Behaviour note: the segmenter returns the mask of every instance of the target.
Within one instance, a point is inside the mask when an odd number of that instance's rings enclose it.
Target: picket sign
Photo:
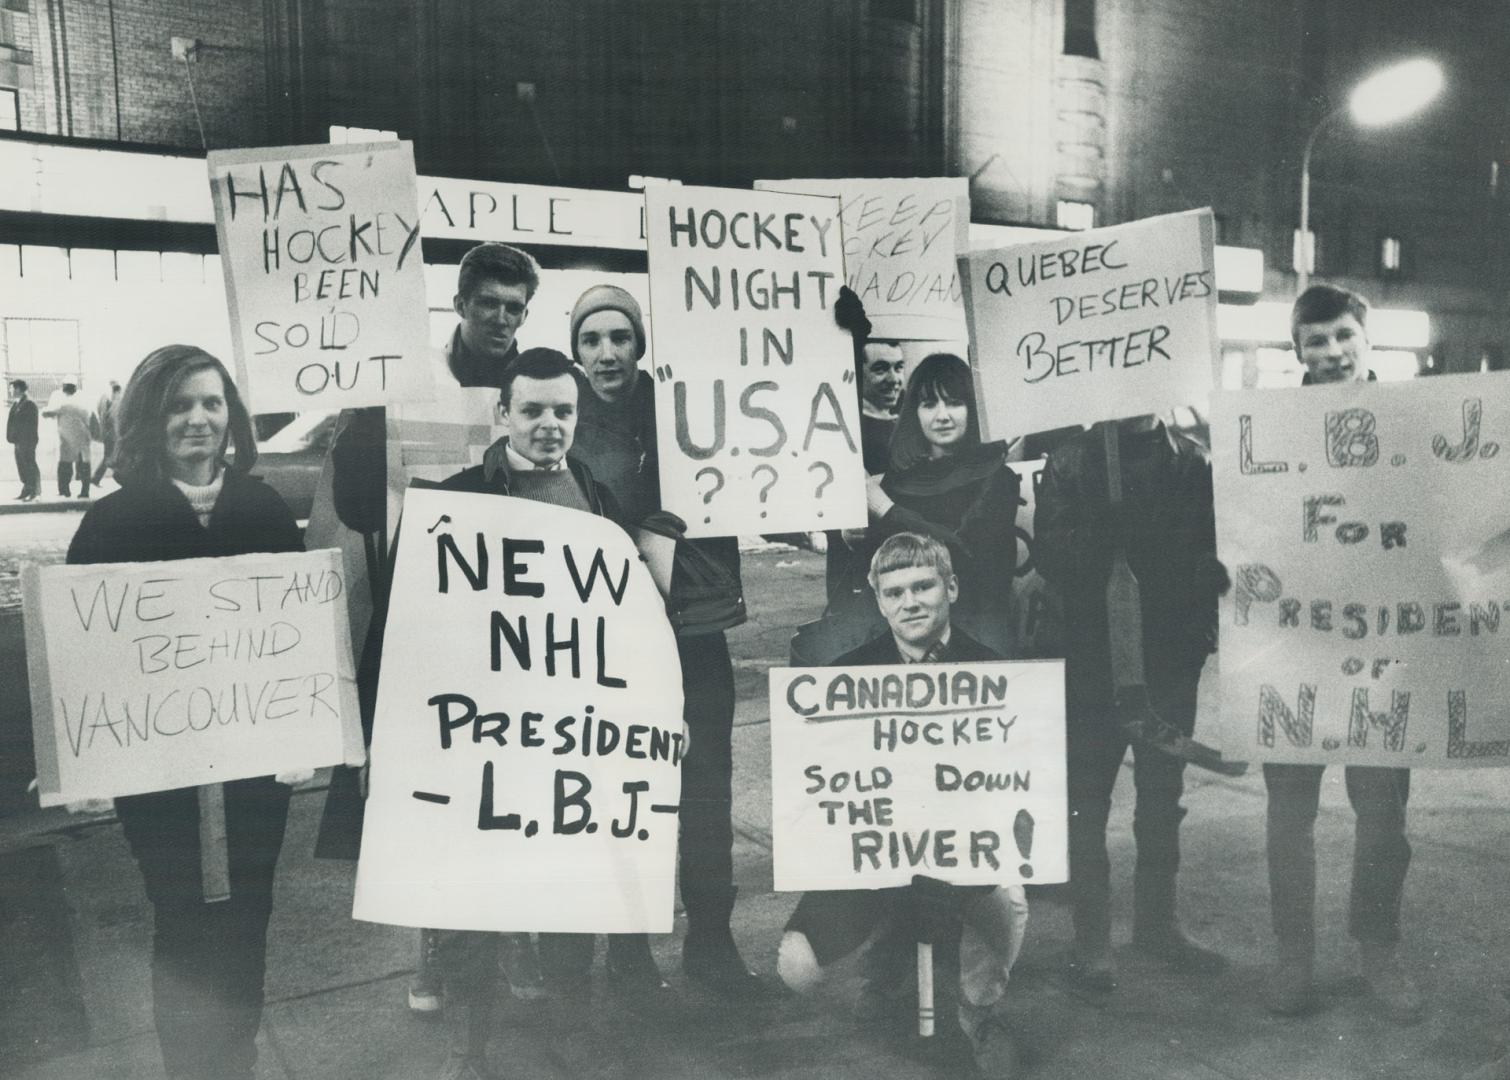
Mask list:
[[[1403,383],[1355,383],[1219,393],[1213,397],[1212,426],[1218,552],[1234,581],[1219,610],[1222,723],[1227,756],[1265,762],[1454,768],[1510,765],[1510,537],[1510,410],[1510,373],[1443,376]]]

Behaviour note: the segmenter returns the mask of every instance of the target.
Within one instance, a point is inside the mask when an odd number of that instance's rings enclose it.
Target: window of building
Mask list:
[[[0,243],[0,280],[10,280],[19,279],[21,275],[20,250],[20,245]]]
[[[399,138],[395,131],[338,125],[330,125],[329,142],[333,144],[360,143],[386,141],[395,141]]]
[[[51,374],[72,375],[81,370],[78,319],[5,318],[0,320],[0,348],[3,352],[3,368],[9,374]]]
[[[1063,54],[1099,59],[1095,30],[1095,0],[1064,0],[1064,33]]]
[[[1380,239],[1379,254],[1379,269],[1383,275],[1399,275],[1403,269],[1403,249],[1401,239],[1395,236],[1385,236]]]
[[[160,283],[162,278],[161,253],[157,251],[121,250],[117,252],[117,279],[120,283],[135,285]]]
[[[20,131],[19,102],[18,90],[10,88],[0,88],[0,130]]]
[[[1059,200],[1056,209],[1056,223],[1061,228],[1071,230],[1081,230],[1093,228],[1095,224],[1095,205],[1088,202],[1072,200]]]
[[[100,282],[115,282],[115,252],[110,249],[74,248],[70,252],[71,279],[75,281]]]
[[[36,281],[67,281],[69,277],[69,254],[66,248],[29,245],[23,245],[21,249],[21,271],[24,278]]]

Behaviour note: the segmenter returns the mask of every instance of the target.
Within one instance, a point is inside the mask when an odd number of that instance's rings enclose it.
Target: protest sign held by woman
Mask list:
[[[982,443],[973,383],[968,365],[956,355],[936,352],[919,363],[909,378],[892,441],[886,474],[868,478],[869,526],[864,536],[849,539],[854,550],[848,578],[837,587],[827,615],[832,619],[857,622],[854,633],[842,632],[838,636],[852,644],[878,633],[876,605],[865,577],[873,553],[887,537],[903,531],[930,535],[948,547],[961,588],[955,618],[965,631],[1000,655],[1014,656],[1011,608],[1017,546],[1014,530],[1019,500],[1019,479],[1006,463],[1003,443]]]
[[[210,902],[201,868],[200,789],[192,787],[117,798],[116,811],[141,873],[154,916],[152,972],[154,1017],[168,1077],[252,1077],[256,1056],[254,1039],[261,1020],[267,928],[272,906],[273,879],[288,813],[290,786],[272,777],[255,777],[222,784],[229,897]],[[170,345],[154,351],[137,367],[120,401],[116,469],[123,487],[95,503],[82,520],[68,551],[69,564],[171,560],[304,550],[299,527],[280,496],[248,472],[257,458],[251,419],[221,361],[194,346]]]

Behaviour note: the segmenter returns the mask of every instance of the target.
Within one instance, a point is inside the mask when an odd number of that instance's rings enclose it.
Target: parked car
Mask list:
[[[333,440],[339,410],[321,410],[301,413],[276,433],[258,443],[259,458],[254,472],[278,492],[301,522],[309,518],[325,460]]]

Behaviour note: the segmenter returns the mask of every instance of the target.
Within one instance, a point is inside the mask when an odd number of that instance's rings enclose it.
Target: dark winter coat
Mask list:
[[[1140,587],[1147,686],[1154,693],[1172,681],[1196,675],[1214,644],[1218,597],[1226,588],[1226,574],[1216,556],[1212,477],[1208,453],[1198,442],[1161,424],[1143,433],[1120,432],[1124,503],[1114,512],[1108,498],[1102,431],[1093,428],[1050,453],[1036,497],[1034,551],[1037,569],[1061,591],[1064,607],[1067,695],[1071,707],[1110,703],[1112,692],[1106,594],[1115,547],[1120,544]]]

